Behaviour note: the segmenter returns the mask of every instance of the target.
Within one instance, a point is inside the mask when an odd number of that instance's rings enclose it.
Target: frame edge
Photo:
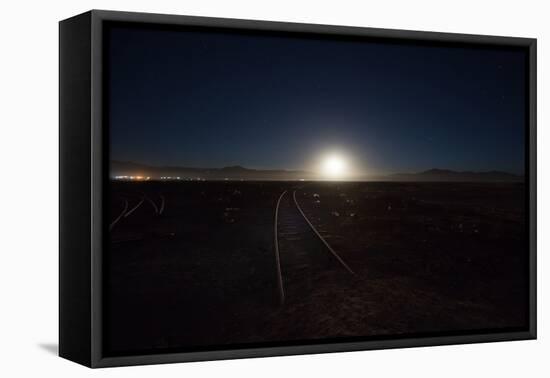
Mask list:
[[[92,110],[90,106],[90,27],[91,11],[59,22],[59,356],[86,366],[91,366],[90,355],[90,311],[92,305],[90,299],[90,281],[92,274],[90,263],[91,252],[89,227],[90,217],[90,189],[88,185],[90,181],[89,154],[91,143],[89,136],[90,121]]]

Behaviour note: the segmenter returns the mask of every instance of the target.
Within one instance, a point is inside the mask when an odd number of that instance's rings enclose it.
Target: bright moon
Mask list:
[[[332,179],[337,179],[341,178],[346,175],[347,169],[347,162],[343,157],[339,155],[334,154],[328,156],[323,159],[322,164],[322,172],[325,177]]]

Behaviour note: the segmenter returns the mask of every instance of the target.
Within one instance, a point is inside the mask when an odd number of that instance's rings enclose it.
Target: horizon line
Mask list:
[[[116,163],[142,165],[150,168],[165,169],[185,169],[208,170],[220,170],[230,168],[237,168],[252,171],[264,171],[300,173],[309,174],[316,174],[316,172],[311,170],[288,168],[250,168],[240,164],[236,164],[214,167],[197,166],[177,165],[163,165],[144,163],[128,160],[123,160],[111,159],[109,164]],[[474,170],[464,169],[458,170],[447,168],[432,167],[430,168],[426,168],[415,171],[394,171],[370,173],[351,173],[350,176],[357,177],[373,177],[399,175],[416,175],[426,173],[433,171],[440,171],[440,173],[476,174],[481,174],[494,173],[505,174],[523,177],[526,176],[524,172],[518,173],[511,170],[488,169],[486,170]]]

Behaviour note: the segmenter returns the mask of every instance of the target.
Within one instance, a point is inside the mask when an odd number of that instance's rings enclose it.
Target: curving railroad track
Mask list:
[[[162,215],[165,209],[165,198],[163,195],[159,195],[160,201],[160,205],[157,205],[156,202],[143,192],[140,192],[139,195],[135,194],[125,194],[120,198],[123,202],[123,208],[122,212],[118,214],[116,218],[112,220],[109,226],[109,231],[112,231],[114,227],[124,219],[127,218],[140,208],[145,201],[151,205],[154,212],[156,216]],[[133,205],[134,206],[130,207],[130,201],[133,201]],[[134,198],[137,196],[139,198]]]
[[[330,279],[344,275],[356,275],[350,267],[322,236],[305,214],[296,197],[296,190],[292,190],[292,196],[286,189],[279,197],[276,205],[274,221],[274,242],[279,296],[280,304],[290,301],[295,302],[305,295],[313,291],[317,283],[325,279]]]

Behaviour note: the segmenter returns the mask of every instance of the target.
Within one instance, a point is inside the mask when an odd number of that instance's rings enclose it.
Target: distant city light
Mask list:
[[[181,180],[181,177],[179,176],[161,176],[160,179],[163,180]]]
[[[151,179],[150,176],[137,176],[121,175],[118,175],[114,176],[115,181],[116,180],[129,181],[147,181]]]

